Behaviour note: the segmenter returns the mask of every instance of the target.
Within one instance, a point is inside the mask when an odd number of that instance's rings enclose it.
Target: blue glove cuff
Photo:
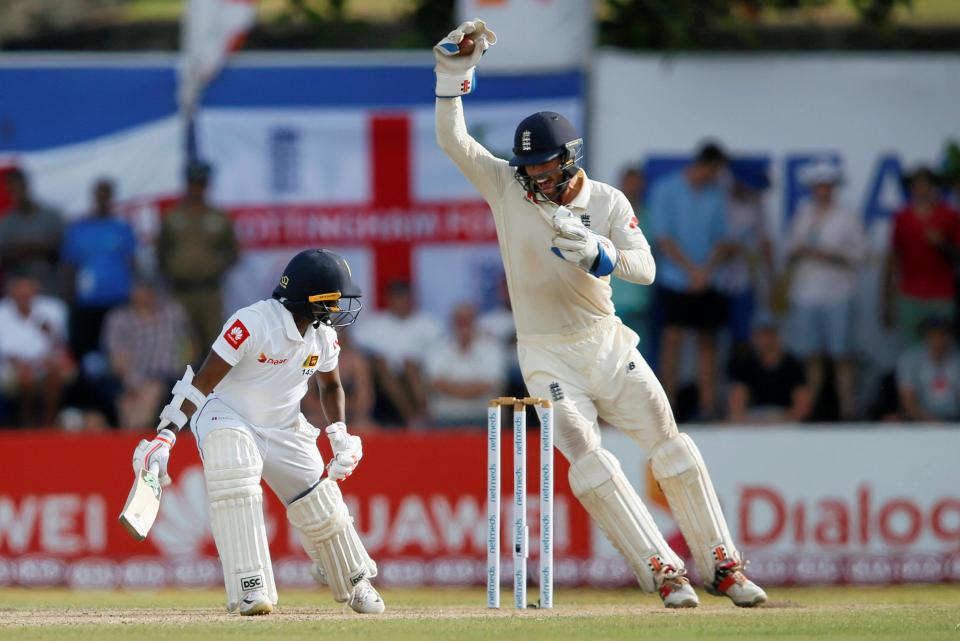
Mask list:
[[[598,255],[590,269],[590,273],[598,277],[606,276],[612,273],[616,266],[615,258],[605,251],[604,245],[598,242]]]

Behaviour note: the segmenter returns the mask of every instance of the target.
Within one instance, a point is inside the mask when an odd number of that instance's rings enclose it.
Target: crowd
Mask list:
[[[654,288],[613,281],[613,295],[620,317],[641,336],[641,350],[656,369],[680,421],[772,424],[834,420],[960,421],[960,356],[955,349],[960,271],[960,213],[950,205],[960,201],[960,180],[949,186],[931,167],[917,167],[902,178],[908,204],[894,214],[883,278],[882,321],[901,348],[896,366],[867,385],[854,345],[857,274],[866,256],[867,238],[859,214],[844,207],[837,192],[844,179],[837,163],[827,157],[809,164],[801,179],[810,194],[779,232],[771,225],[763,204],[770,181],[762,165],[730,159],[718,144],[703,144],[692,162],[648,185],[640,167],[626,168],[620,182],[657,257],[658,273]],[[106,178],[93,184],[90,213],[71,222],[33,198],[27,173],[15,169],[5,176],[12,207],[0,219],[0,266],[4,283],[0,309],[0,426],[143,429],[153,425],[173,383],[188,363],[198,364],[223,323],[222,280],[237,259],[238,249],[230,218],[207,203],[211,167],[196,162],[187,168],[185,193],[177,206],[164,216],[154,245],[155,269],[143,269],[133,228],[114,210],[114,185]],[[468,301],[454,307],[448,319],[436,319],[419,311],[410,282],[391,282],[383,310],[365,310],[358,324],[342,332],[340,366],[351,424],[360,427],[444,428],[483,425],[487,400],[501,394],[524,395],[514,347],[515,335],[504,283],[498,307],[481,311]],[[304,413],[316,425],[325,422],[315,390],[304,401]]]

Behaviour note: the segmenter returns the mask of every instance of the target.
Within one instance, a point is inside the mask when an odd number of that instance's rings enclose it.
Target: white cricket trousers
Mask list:
[[[519,362],[529,394],[554,401],[555,443],[568,461],[573,462],[600,447],[599,418],[625,432],[649,453],[656,445],[677,435],[677,428],[667,398],[660,383],[636,347],[639,340],[637,334],[623,324],[614,314],[583,331],[569,335],[523,335],[518,337],[518,352]]]
[[[221,400],[210,397],[195,414],[190,423],[202,458],[204,453],[204,440],[208,434],[219,429],[243,429],[251,436],[263,460],[262,478],[277,496],[287,505],[304,495],[319,481],[324,468],[324,464],[316,443],[322,431],[310,424],[301,413],[299,425],[286,427],[266,427],[254,425],[248,422]]]

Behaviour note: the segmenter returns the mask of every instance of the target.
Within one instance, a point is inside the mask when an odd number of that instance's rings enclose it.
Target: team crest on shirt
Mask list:
[[[311,368],[316,366],[318,362],[319,356],[318,354],[310,354],[305,360],[302,365],[303,368]]]
[[[249,332],[243,323],[238,318],[226,331],[223,336],[227,343],[236,350],[240,348],[239,347],[249,336]]]

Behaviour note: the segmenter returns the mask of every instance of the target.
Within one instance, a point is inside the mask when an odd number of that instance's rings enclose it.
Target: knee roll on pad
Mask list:
[[[374,578],[377,573],[376,565],[367,553],[353,525],[353,521],[344,502],[338,485],[330,479],[324,479],[309,493],[288,506],[287,515],[290,522],[298,531],[305,550],[312,560],[322,567],[326,580],[336,601],[343,602],[347,600],[353,587],[363,578]]]
[[[259,590],[265,592],[273,603],[277,602],[277,593],[274,580],[263,514],[263,500],[260,482],[262,459],[251,437],[245,431],[236,429],[219,429],[208,434],[203,443],[203,464],[209,503],[211,528],[222,564],[229,611],[233,611],[245,594]]]
[[[727,557],[740,558],[731,537],[710,477],[698,448],[688,435],[680,433],[675,437],[667,440],[654,447],[650,455],[652,471],[668,502],[675,519],[689,546],[702,581],[709,583],[713,578],[717,561]]]
[[[603,449],[596,449],[571,464],[569,475],[572,490],[615,547],[627,560],[634,572],[642,589],[647,592],[654,592],[657,588],[655,574],[663,565],[671,565],[677,570],[683,570],[683,563],[666,542],[647,509],[624,475],[617,459],[609,452]]]

